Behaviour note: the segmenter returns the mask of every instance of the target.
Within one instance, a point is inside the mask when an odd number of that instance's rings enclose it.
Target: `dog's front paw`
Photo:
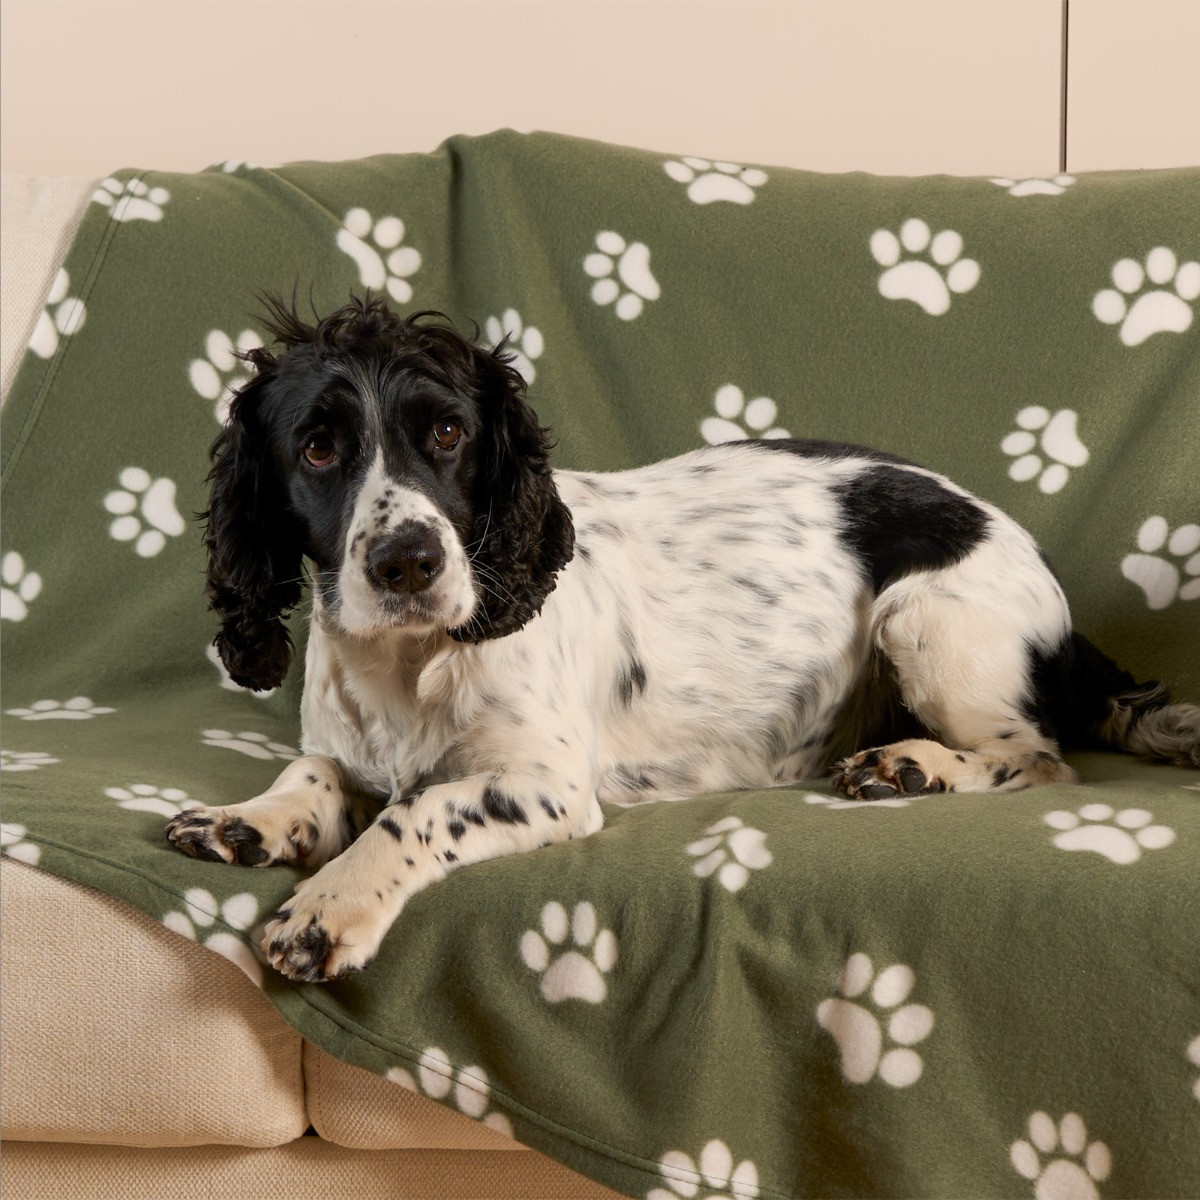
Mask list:
[[[832,779],[833,788],[851,798],[870,801],[894,798],[898,796],[919,796],[947,791],[947,784],[939,769],[940,759],[952,753],[935,742],[915,740],[859,752],[841,761],[836,765]]]
[[[270,964],[289,979],[306,982],[324,982],[360,971],[373,960],[389,924],[383,913],[372,911],[371,905],[357,898],[351,899],[317,884],[319,873],[299,886],[293,898],[264,926],[261,946]]]
[[[255,801],[224,807],[197,806],[184,811],[169,821],[164,830],[165,839],[179,851],[199,859],[251,866],[268,866],[283,863],[302,864],[308,861],[319,840],[318,829],[312,821],[287,817],[262,805],[255,812]]]

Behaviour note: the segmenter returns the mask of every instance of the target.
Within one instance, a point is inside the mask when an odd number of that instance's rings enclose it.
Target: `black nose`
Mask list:
[[[376,541],[367,552],[367,573],[376,586],[398,594],[415,594],[428,588],[443,568],[443,555],[440,540],[434,530],[427,525],[409,524]]]

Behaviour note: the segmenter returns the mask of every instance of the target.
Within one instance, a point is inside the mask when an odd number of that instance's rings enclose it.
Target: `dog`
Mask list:
[[[234,682],[259,691],[281,683],[293,649],[282,617],[301,600],[305,559],[313,595],[302,704],[302,751],[266,793],[239,804],[188,809],[166,825],[167,840],[196,858],[259,866],[286,863],[317,869],[266,926],[262,946],[271,964],[292,980],[325,981],[366,967],[408,898],[463,865],[590,835],[603,825],[602,803],[628,804],[788,783],[830,771],[837,791],[864,800],[955,791],[1001,793],[1075,778],[1060,754],[1062,744],[1103,745],[1178,763],[1200,765],[1200,707],[1174,704],[1158,683],[1140,684],[1075,632],[1062,588],[1030,535],[1001,511],[933,472],[874,449],[807,440],[734,441],[626,472],[552,471],[549,439],[503,346],[485,350],[434,312],[402,318],[369,293],[310,325],[280,299],[269,299],[266,325],[279,348],[246,351],[257,375],[239,391],[215,444],[206,530],[208,599],[222,622],[214,643]]]

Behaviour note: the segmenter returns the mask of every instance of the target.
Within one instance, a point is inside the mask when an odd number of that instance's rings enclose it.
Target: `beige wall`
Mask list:
[[[98,176],[122,165],[189,171],[235,157],[267,165],[302,158],[341,159],[373,153],[430,149],[450,133],[540,128],[670,151],[829,170],[1045,175],[1059,170],[1063,87],[1063,0],[281,0],[6,0],[0,8],[0,153],[9,172]],[[1073,170],[1200,163],[1200,0],[1070,0],[1068,165]]]

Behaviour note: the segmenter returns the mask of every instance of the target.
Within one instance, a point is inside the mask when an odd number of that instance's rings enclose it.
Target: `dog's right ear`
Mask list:
[[[281,481],[271,455],[264,408],[275,383],[275,358],[260,349],[246,355],[260,373],[234,397],[227,424],[213,443],[210,506],[202,516],[206,523],[204,542],[208,552],[207,591],[211,607],[223,621],[213,642],[234,683],[260,692],[281,684],[291,659],[292,645],[283,617],[299,601],[302,591],[302,552],[297,532],[288,514]]]

